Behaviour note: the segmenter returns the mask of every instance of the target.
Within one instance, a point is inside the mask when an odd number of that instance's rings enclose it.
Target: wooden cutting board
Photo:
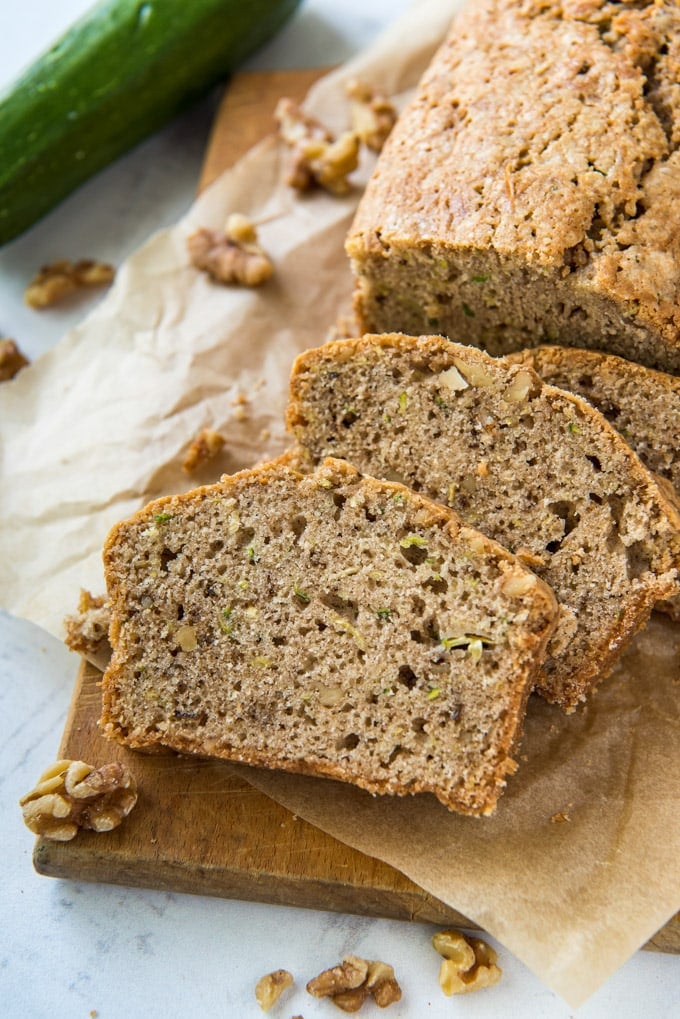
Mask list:
[[[140,791],[138,806],[120,827],[104,836],[82,831],[72,842],[58,843],[38,838],[33,860],[37,872],[50,876],[242,899],[445,924],[474,925],[391,867],[346,846],[292,814],[247,783],[247,769],[222,763],[167,756],[136,755],[102,738],[98,730],[101,674],[89,664],[81,665],[58,755],[99,765],[116,760],[125,761],[137,778]],[[317,70],[243,73],[233,78],[220,106],[206,156],[200,187],[207,185],[273,128],[272,114],[278,98],[284,94],[300,100],[322,71]],[[680,913],[646,947],[680,953]]]

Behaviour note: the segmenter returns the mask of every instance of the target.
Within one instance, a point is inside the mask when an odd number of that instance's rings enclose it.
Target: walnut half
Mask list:
[[[341,964],[324,971],[306,985],[307,992],[316,997],[329,997],[338,1008],[349,1013],[357,1012],[362,1006],[367,997],[371,995],[378,1006],[384,1008],[401,999],[401,990],[395,977],[393,968],[387,964],[379,961],[369,961],[353,956],[346,956]]]
[[[229,216],[224,233],[206,228],[200,228],[187,238],[187,249],[191,263],[198,269],[207,273],[215,282],[252,287],[260,285],[270,278],[273,272],[273,265],[269,257],[258,243],[256,227],[248,218],[238,212]]]
[[[460,931],[448,929],[434,935],[432,939],[433,947],[444,957],[440,967],[439,984],[442,990],[447,996],[469,992],[493,985],[499,981],[503,971],[496,965],[497,953],[481,939],[467,936]]]
[[[135,779],[126,767],[118,761],[96,768],[81,761],[59,760],[42,774],[35,788],[19,800],[25,824],[34,833],[56,841],[70,841],[80,828],[103,832],[116,828],[134,807],[137,801],[137,787]]]
[[[358,165],[360,142],[358,135],[352,131],[344,133],[337,139],[317,120],[306,113],[288,97],[279,101],[275,113],[281,138],[292,148],[286,183],[300,191],[307,191],[318,186],[336,195],[348,194],[350,187],[348,176]]]

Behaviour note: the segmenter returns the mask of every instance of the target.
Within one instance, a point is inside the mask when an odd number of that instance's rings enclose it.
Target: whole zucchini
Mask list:
[[[36,221],[86,179],[161,126],[232,69],[274,33],[298,5],[297,0],[102,0],[69,30],[0,96],[0,244],[6,243]]]

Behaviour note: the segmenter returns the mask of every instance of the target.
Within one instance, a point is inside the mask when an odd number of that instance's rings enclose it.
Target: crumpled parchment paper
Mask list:
[[[350,309],[351,280],[342,244],[374,157],[365,157],[353,192],[342,200],[318,193],[302,198],[280,184],[285,150],[272,138],[255,148],[202,195],[179,224],[153,237],[120,268],[114,287],[91,316],[42,359],[0,389],[1,476],[0,481],[0,598],[7,609],[61,636],[63,617],[75,607],[80,586],[102,592],[101,548],[109,527],[155,496],[186,489],[282,452],[286,445],[283,423],[289,370],[296,353],[321,343],[338,317]],[[335,837],[388,862],[494,935],[574,1007],[580,1003],[680,907],[680,627],[656,617],[585,709],[568,718],[536,698],[530,704],[520,766],[492,820],[452,816],[431,797],[375,798],[339,783],[253,770],[247,776],[259,788]],[[308,108],[335,130],[346,127],[345,80],[359,75],[403,102],[443,36],[461,0],[427,0],[418,4],[367,52],[321,81],[311,93]],[[184,239],[198,226],[221,227],[231,211],[243,212],[262,224],[259,238],[277,265],[274,280],[256,292],[216,286],[188,264]],[[191,440],[204,426],[220,430],[228,440],[223,455],[190,479],[180,463]]]

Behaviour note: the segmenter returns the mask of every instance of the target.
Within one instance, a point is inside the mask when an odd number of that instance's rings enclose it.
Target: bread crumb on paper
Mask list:
[[[192,442],[182,464],[183,470],[189,474],[194,473],[218,456],[226,442],[224,436],[220,433],[211,429],[203,429]]]

